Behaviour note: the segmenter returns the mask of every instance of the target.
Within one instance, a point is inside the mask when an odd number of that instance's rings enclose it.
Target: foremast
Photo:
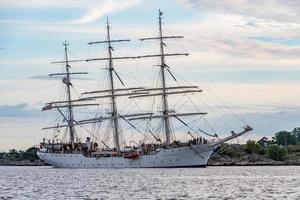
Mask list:
[[[74,138],[75,132],[74,123],[74,119],[72,105],[71,91],[70,89],[71,83],[70,72],[69,70],[70,66],[68,62],[68,51],[67,46],[69,45],[66,41],[62,44],[64,45],[65,59],[65,66],[66,76],[63,80],[63,83],[66,85],[67,89],[67,94],[68,108],[67,106],[68,112],[68,118],[67,122],[68,122],[70,137],[70,141],[72,145],[72,148],[74,148]]]
[[[43,130],[52,129],[57,129],[61,127],[65,127],[68,128],[68,131],[70,138],[69,142],[71,143],[71,148],[74,149],[75,145],[75,133],[76,135],[75,126],[77,123],[75,119],[74,118],[73,109],[74,107],[95,106],[100,104],[78,104],[76,100],[72,100],[71,87],[72,86],[71,79],[71,75],[89,74],[86,72],[70,72],[70,70],[71,66],[69,65],[68,52],[68,47],[69,45],[66,41],[63,43],[64,49],[65,61],[53,62],[51,63],[63,63],[65,66],[65,72],[61,73],[53,73],[48,75],[51,76],[63,76],[62,81],[66,86],[66,96],[67,96],[66,100],[46,103],[46,104],[42,109],[42,111],[50,110],[54,108],[61,114],[64,120],[67,124],[62,126],[58,124],[56,126],[48,127],[43,128]],[[66,115],[65,115],[62,109],[62,108],[66,108],[67,109],[66,113],[68,114]]]

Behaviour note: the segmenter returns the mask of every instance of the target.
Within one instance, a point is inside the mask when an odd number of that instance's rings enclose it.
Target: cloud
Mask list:
[[[130,8],[139,4],[140,2],[141,4],[141,0],[125,0],[127,1],[121,0],[108,0],[96,7],[89,10],[87,14],[78,19],[73,20],[70,22],[75,23],[88,23],[93,22],[99,19],[108,14],[114,13],[120,11]]]
[[[223,14],[239,15],[248,17],[252,17],[260,19],[274,20],[284,22],[295,22],[300,23],[300,13],[298,12],[300,8],[300,4],[298,0],[288,0],[290,1],[280,0],[265,1],[255,0],[231,0],[219,2],[220,1],[202,0],[176,0],[181,4],[201,10],[201,12],[213,12]]]
[[[296,127],[300,127],[299,119],[300,115],[299,109],[297,110],[287,110],[283,109],[283,110],[275,112],[270,112],[260,113],[256,112],[252,113],[247,113],[242,116],[250,121],[254,127],[254,134],[259,135],[267,135],[272,136],[277,132],[282,130],[286,130],[289,131]]]
[[[12,105],[1,105],[0,108],[0,117],[36,117],[40,116],[40,112],[37,110],[31,109],[27,103],[20,103],[22,104]]]
[[[24,1],[16,0],[1,0],[1,7],[12,8],[35,8],[39,9],[42,8],[65,7],[72,8],[76,7],[91,8],[97,4],[98,2],[99,4],[99,0],[87,0],[89,1],[83,0],[62,0],[58,1],[48,0],[28,0]]]
[[[300,51],[299,39],[300,37],[300,24],[290,22],[288,23],[271,21],[259,20],[250,17],[246,18],[238,15],[220,14],[211,12],[197,17],[191,20],[186,21],[178,21],[174,24],[168,25],[173,32],[180,33],[187,37],[185,40],[190,50],[191,49],[198,52],[203,53],[211,52],[218,56],[222,54],[235,56],[235,60],[242,57],[247,59],[251,58],[264,59],[266,60],[276,58],[282,60],[293,60],[297,59]],[[255,26],[245,25],[250,23],[255,24]]]

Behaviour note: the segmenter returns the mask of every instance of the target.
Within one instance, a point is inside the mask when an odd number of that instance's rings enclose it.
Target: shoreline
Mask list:
[[[238,167],[247,166],[300,166],[300,161],[289,161],[291,160],[283,161],[273,161],[275,160],[261,161],[250,162],[248,161],[240,161],[230,158],[225,158],[227,160],[221,160],[225,157],[218,158],[217,159],[213,157],[208,162],[207,167],[222,167],[227,166],[229,167],[234,166]],[[48,166],[52,166],[40,160],[34,161],[33,162],[28,160],[16,161],[11,161],[5,160],[7,161],[0,160],[0,166]]]

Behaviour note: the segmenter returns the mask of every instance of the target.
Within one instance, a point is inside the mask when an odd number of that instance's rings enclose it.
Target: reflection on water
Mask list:
[[[300,199],[300,166],[268,166],[264,167],[221,167],[165,169],[57,169],[49,167],[0,167],[0,199],[254,199]]]

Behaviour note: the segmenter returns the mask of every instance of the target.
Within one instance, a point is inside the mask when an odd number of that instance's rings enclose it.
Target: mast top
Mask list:
[[[159,18],[161,21],[161,18],[163,14],[163,13],[159,8],[158,12],[159,10]]]
[[[109,25],[109,18],[110,17],[106,16],[106,24]]]
[[[65,48],[70,45],[68,44],[70,43],[67,43],[66,39],[63,44],[63,45]]]

